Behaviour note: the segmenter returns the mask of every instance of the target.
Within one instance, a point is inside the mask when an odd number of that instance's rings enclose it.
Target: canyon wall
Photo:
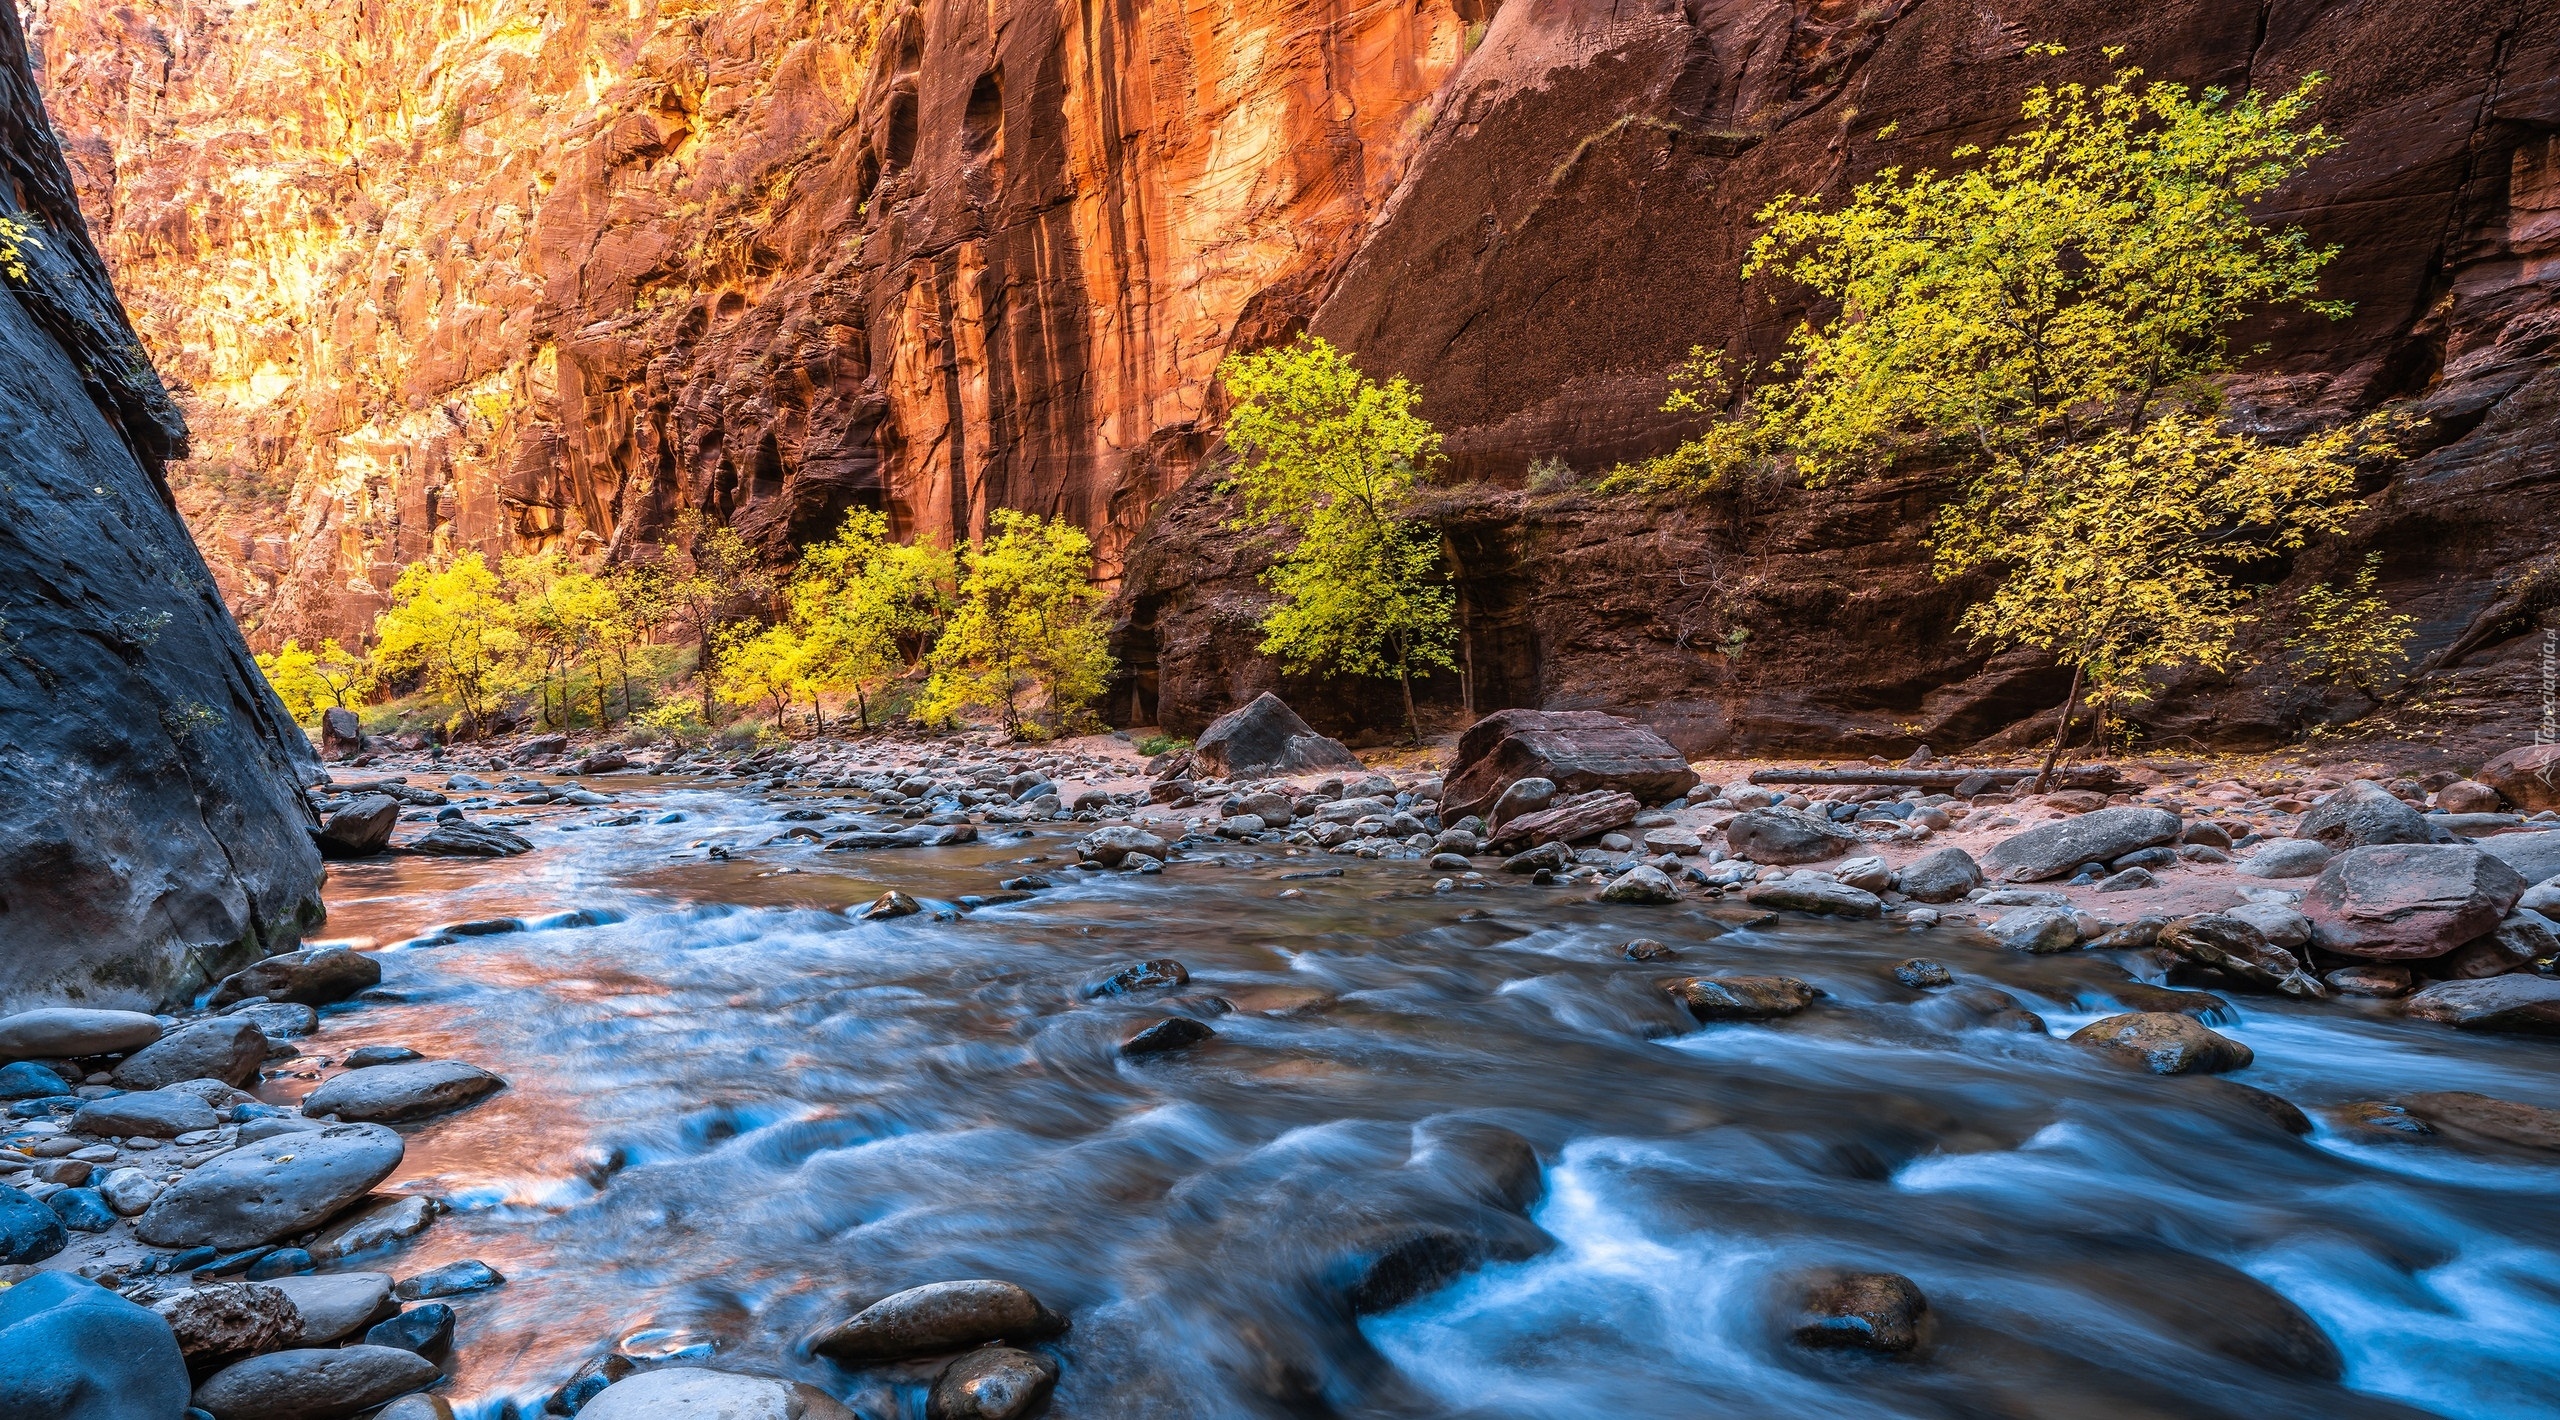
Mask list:
[[[2527,0],[2378,4],[1916,0],[1168,0],[734,4],[320,0],[40,0],[43,74],[103,247],[199,436],[178,491],[252,637],[359,634],[400,564],[439,549],[631,551],[701,508],[776,546],[824,532],[849,505],[884,506],[908,536],[966,535],[997,505],[1063,514],[1093,531],[1124,617],[1112,714],[1186,728],[1273,684],[1338,728],[1394,717],[1366,686],[1286,682],[1253,651],[1263,549],[1223,528],[1210,375],[1220,357],[1309,327],[1419,385],[1452,453],[1452,485],[1434,497],[1461,580],[1467,675],[1434,678],[1432,703],[1633,706],[1689,747],[1892,748],[2025,732],[2062,694],[2050,665],[1965,644],[1950,628],[1972,587],[1934,583],[1917,537],[1940,490],[1918,476],[1817,495],[1775,489],[1654,507],[1522,487],[1533,459],[1592,473],[1685,432],[1659,410],[1665,370],[1693,343],[1765,354],[1795,311],[1737,279],[1754,211],[1779,191],[1838,193],[1873,170],[2000,136],[2030,84],[2102,75],[2106,45],[2162,79],[2275,88],[2324,71],[2318,116],[2347,142],[2274,206],[2342,249],[2329,281],[2352,319],[2269,321],[2234,408],[2275,429],[2400,399],[2433,416],[2356,537],[2283,570],[2298,585],[2380,549],[2390,596],[2420,618],[2432,713],[2480,726],[2524,713],[2525,631],[2560,595],[2549,522],[2517,511],[2554,493],[2554,283],[2560,224],[2560,14]],[[2154,742],[2264,743],[2361,706],[2267,670],[2174,686],[2147,713]]]
[[[320,917],[320,869],[300,788],[318,764],[257,670],[174,509],[160,470],[186,450],[187,427],[154,375],[84,228],[77,198],[32,82],[17,14],[0,9],[0,428],[0,1014],[47,1001],[152,1009],[184,999],[217,976],[292,942]]]

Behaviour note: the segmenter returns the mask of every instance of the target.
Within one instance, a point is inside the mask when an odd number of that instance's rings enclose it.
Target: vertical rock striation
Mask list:
[[[172,503],[161,467],[186,451],[187,429],[139,345],[88,234],[34,81],[15,9],[0,8],[0,214],[11,223],[23,276],[0,276],[0,1011],[48,999],[145,1008],[177,997],[293,939],[319,916],[320,867],[299,788],[315,761],[256,669]]]

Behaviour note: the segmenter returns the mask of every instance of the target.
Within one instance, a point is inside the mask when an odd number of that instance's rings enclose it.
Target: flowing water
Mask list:
[[[442,1194],[455,1209],[384,1268],[480,1257],[510,1280],[460,1302],[450,1395],[468,1418],[528,1413],[582,1362],[611,1348],[805,1378],[874,1416],[922,1416],[930,1368],[843,1371],[800,1350],[809,1332],[906,1285],[978,1275],[1018,1280],[1071,1318],[1052,1415],[1085,1417],[2176,1416],[2560,1416],[2560,1166],[2317,1131],[2297,1138],[2235,1090],[2118,1070],[2059,1039],[2111,1007],[2104,961],[2009,956],[1969,933],[1794,920],[1752,930],[1735,907],[1608,908],[1520,880],[1438,895],[1423,864],[1233,853],[1143,876],[1065,872],[1070,825],[962,847],[850,855],[768,842],[788,800],[629,778],[616,792],[683,820],[617,829],[538,821],[535,855],[496,863],[404,859],[333,869],[331,936],[383,947],[383,990],[328,1015],[316,1052],[395,1042],[499,1070],[510,1090],[415,1130],[393,1188]],[[2447,1088],[2560,1106],[2560,1047],[2401,1024],[2381,1005],[2240,999],[2223,1029],[2258,1051],[2242,1080],[2306,1106]],[[1914,1358],[1804,1351],[1787,1338],[1803,1277],[1829,1267],[1904,1272],[1931,1298],[1932,1333]],[[1831,996],[1792,1021],[1696,1027],[1654,984],[1669,974],[1734,969],[1799,975]],[[2017,995],[2054,1033],[2024,1033],[1897,984],[1889,967],[1917,953]],[[1193,976],[1175,1001],[1087,1000],[1079,985],[1114,965],[1170,955]],[[1115,1049],[1133,1024],[1231,1003],[1201,1047],[1134,1061]],[[1531,1140],[1541,1165],[1535,1202],[1505,1196],[1499,1133]],[[1049,871],[1059,885],[1022,903],[955,907],[1019,871]],[[927,913],[863,923],[843,911],[894,885],[926,901]],[[1674,944],[1678,961],[1634,963],[1619,948],[1638,933]],[[452,939],[442,924],[507,917],[526,929]],[[1435,1290],[1391,1284],[1474,1264]]]

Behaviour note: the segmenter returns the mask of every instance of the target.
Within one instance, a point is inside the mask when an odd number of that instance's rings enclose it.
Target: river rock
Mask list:
[[[2048,1024],[2010,993],[1980,983],[1971,983],[1933,994],[1912,1006],[1913,1018],[1938,1030],[1957,1031],[1986,1028],[2017,1031],[2042,1035],[2048,1033]]]
[[[1761,864],[1789,865],[1813,862],[1838,856],[1861,842],[1856,834],[1825,818],[1782,806],[1743,811],[1725,825],[1725,836],[1734,855]]]
[[[1562,792],[1553,780],[1532,776],[1516,780],[1503,789],[1490,808],[1481,815],[1486,823],[1496,828],[1511,819],[1550,808]]]
[[[311,1247],[315,1258],[331,1260],[387,1247],[423,1232],[437,1215],[433,1201],[417,1194],[369,1199],[323,1231]]]
[[[2484,979],[2440,982],[2409,996],[2405,1009],[2410,1016],[2463,1028],[2501,1032],[2560,1033],[2560,980],[2525,974],[2511,974]]]
[[[2358,964],[2332,970],[2324,974],[2322,981],[2340,994],[2387,998],[2409,994],[2415,983],[2413,973],[2409,967],[2384,964]]]
[[[1805,982],[1791,977],[1760,975],[1729,975],[1714,977],[1679,978],[1664,983],[1665,989],[1700,1021],[1751,1020],[1773,1019],[1797,1014],[1811,1004],[1818,994]]]
[[[1119,1045],[1119,1052],[1126,1056],[1139,1057],[1183,1049],[1214,1037],[1215,1031],[1204,1023],[1188,1017],[1170,1016],[1155,1019],[1125,1034]]]
[[[290,1344],[306,1347],[318,1346],[344,1338],[397,1310],[391,1299],[392,1276],[378,1272],[349,1272],[279,1278],[259,1285],[279,1292],[291,1302],[299,1319],[298,1333]]]
[[[83,1278],[65,1272],[45,1272],[0,1291],[0,1415],[13,1420],[177,1420],[187,1406],[187,1367],[167,1322],[157,1314]]]
[[[1605,885],[1598,896],[1601,902],[1625,905],[1659,905],[1677,902],[1679,895],[1677,888],[1671,878],[1660,870],[1649,865],[1638,865],[1620,874]]]
[[[2077,1030],[2069,1040],[2138,1065],[2158,1074],[2218,1073],[2248,1066],[2255,1056],[2248,1046],[2215,1032],[2184,1013],[2139,1012],[2103,1018]]]
[[[1128,995],[1142,991],[1186,985],[1191,977],[1181,961],[1169,958],[1158,958],[1119,966],[1087,979],[1081,988],[1081,994],[1088,999]]]
[[[184,1081],[210,1078],[235,1087],[255,1081],[270,1044],[253,1022],[231,1017],[214,1017],[182,1026],[124,1060],[112,1073],[115,1084],[127,1090],[155,1090]]]
[[[314,1007],[336,1003],[381,983],[382,968],[375,956],[343,945],[298,950],[269,957],[223,979],[210,1000],[217,1010],[253,996]]]
[[[2038,955],[2069,951],[2079,944],[2081,936],[2077,915],[2072,909],[2062,906],[2033,905],[2019,908],[2004,914],[1985,926],[1985,932],[2001,945],[2012,950]]]
[[[1852,1349],[1891,1354],[1905,1353],[1917,1349],[1928,1310],[1927,1300],[1915,1282],[1901,1274],[1877,1272],[1826,1273],[1808,1280],[1792,1335],[1799,1344],[1821,1349]]]
[[[1547,711],[1510,708],[1482,718],[1462,734],[1453,754],[1442,798],[1445,816],[1485,813],[1512,782],[1531,777],[1551,780],[1565,796],[1607,789],[1656,805],[1685,794],[1700,781],[1679,751],[1651,729],[1633,721],[1595,711]]]
[[[2515,869],[2528,883],[2539,884],[2560,879],[2560,830],[2542,832],[2503,834],[2481,840],[2479,848]]]
[[[847,1365],[864,1365],[967,1349],[992,1341],[1041,1339],[1063,1330],[1066,1324],[1025,1289],[1009,1282],[981,1279],[935,1283],[908,1289],[865,1307],[848,1320],[827,1329],[812,1339],[813,1350]]]
[[[1551,841],[1569,843],[1596,836],[1632,822],[1643,806],[1634,796],[1614,790],[1599,790],[1558,800],[1551,807],[1510,820],[1495,828],[1492,841],[1499,850],[1508,851],[1530,844]]]
[[[0,1067],[0,1101],[59,1098],[74,1093],[76,1086],[47,1066],[30,1061],[18,1061]]]
[[[2534,744],[2506,751],[2482,766],[2475,779],[2495,789],[2509,804],[2526,814],[2560,808],[2560,744]]]
[[[2208,913],[2177,919],[2163,925],[2155,940],[2157,946],[2198,967],[2215,971],[2237,984],[2296,996],[2325,997],[2327,989],[2304,971],[2301,961],[2285,949],[2272,945],[2255,925],[2232,914]]]
[[[409,1351],[383,1346],[356,1345],[337,1349],[293,1349],[257,1356],[222,1369],[196,1390],[193,1403],[219,1420],[343,1420],[432,1383],[440,1375],[436,1364]]]
[[[394,1296],[403,1301],[426,1300],[469,1293],[500,1285],[506,1280],[497,1270],[476,1259],[464,1259],[442,1265],[398,1282],[394,1288]]]
[[[2238,872],[2249,876],[2271,879],[2285,879],[2313,876],[2325,868],[2333,856],[2329,847],[2309,839],[2281,839],[2267,843],[2239,865]]]
[[[143,1212],[162,1190],[162,1185],[146,1170],[136,1167],[124,1167],[113,1170],[98,1185],[99,1194],[112,1212],[121,1217],[134,1217]]]
[[[1759,907],[1844,917],[1869,919],[1882,917],[1883,902],[1870,891],[1826,879],[1789,877],[1756,884],[1743,893],[1745,901]]]
[[[308,1230],[366,1192],[397,1168],[405,1150],[397,1133],[375,1124],[342,1124],[262,1140],[225,1153],[196,1168],[162,1194],[136,1224],[136,1233],[147,1243],[167,1247],[213,1246],[230,1252]]]
[[[2555,935],[2551,922],[2537,913],[2520,909],[2509,913],[2494,931],[2475,939],[2430,962],[2429,975],[2446,979],[2474,979],[2491,977],[2526,968],[2538,960],[2560,955],[2560,935]]]
[[[302,1100],[303,1113],[310,1118],[334,1117],[347,1122],[394,1123],[417,1119],[463,1107],[503,1087],[506,1081],[487,1071],[460,1061],[428,1060],[349,1070],[329,1079]]]
[[[2500,812],[2504,806],[2503,798],[2495,788],[2475,780],[2461,779],[2444,785],[2435,791],[2433,804],[2448,814],[2483,814]]]
[[[1945,903],[1961,898],[1984,883],[1982,871],[1974,859],[1961,848],[1945,847],[1925,855],[1904,866],[1898,874],[1899,890],[1913,899],[1928,903]]]
[[[67,1246],[67,1233],[59,1219],[44,1203],[15,1187],[0,1184],[0,1265],[32,1264],[54,1255]]]
[[[1058,1365],[1044,1356],[1007,1347],[991,1346],[972,1351],[951,1363],[934,1382],[927,1404],[927,1420],[1018,1420],[1036,1410],[1058,1377]]]
[[[2351,849],[2332,860],[2306,895],[2300,910],[2312,921],[2315,941],[2322,949],[2371,960],[2399,960],[2437,957],[2496,928],[2524,891],[2526,882],[2508,865],[2477,848],[2459,845],[2395,844]]]
[[[1111,825],[1088,834],[1076,842],[1075,847],[1086,857],[1110,867],[1119,867],[1131,854],[1142,854],[1160,861],[1168,856],[1170,845],[1156,834],[1129,825]]]
[[[1696,832],[1673,824],[1643,829],[1641,843],[1646,852],[1658,855],[1693,856],[1704,852],[1704,842]]]
[[[2292,951],[2309,945],[2312,939],[2312,926],[2307,917],[2282,901],[2251,901],[2225,909],[2226,914],[2253,926],[2272,945]]]
[[[1927,989],[1951,985],[1955,977],[1952,970],[1942,962],[1923,958],[1911,958],[1898,963],[1892,970],[1897,982],[1914,989]]]
[[[606,1386],[576,1412],[582,1420],[856,1420],[856,1414],[813,1386],[694,1367],[678,1367],[644,1372]]]
[[[312,837],[324,860],[354,860],[378,855],[388,846],[402,808],[400,801],[384,794],[370,793],[357,796],[331,813],[319,827],[312,829]]]
[[[1213,721],[1194,743],[1191,760],[1199,777],[1231,780],[1281,777],[1330,770],[1359,770],[1364,766],[1341,742],[1320,735],[1276,695],[1265,691],[1253,700]]]
[[[2003,881],[2042,881],[2062,877],[2086,862],[2107,862],[2144,848],[2176,842],[2182,824],[2177,814],[2157,808],[2125,806],[2098,810],[2027,829],[1999,842],[1985,856],[1983,867],[1990,878]]]
[[[450,1305],[442,1302],[428,1302],[399,1313],[370,1327],[363,1338],[366,1345],[390,1346],[433,1357],[449,1350],[453,1335],[454,1311]]]
[[[217,1127],[216,1113],[201,1099],[176,1090],[159,1089],[127,1093],[89,1101],[75,1112],[71,1125],[74,1132],[101,1137],[129,1137],[173,1138],[179,1134]]]
[[[2318,841],[2335,852],[2377,844],[2428,843],[2436,840],[2424,816],[2375,782],[2358,780],[2328,795],[2301,817],[2295,833],[2298,838]]]
[[[155,1309],[167,1321],[191,1370],[202,1373],[247,1357],[296,1346],[303,1323],[289,1296],[269,1284],[247,1283],[198,1287],[159,1303]]]
[[[0,1059],[15,1060],[66,1058],[125,1052],[149,1046],[163,1033],[156,1017],[131,1011],[54,1007],[27,1011],[0,1018]]]
[[[430,832],[407,845],[410,852],[439,856],[486,857],[514,856],[530,852],[533,846],[529,840],[507,830],[462,819],[440,821]]]
[[[105,1232],[115,1224],[118,1216],[106,1204],[101,1194],[94,1187],[69,1187],[53,1193],[45,1201],[67,1229],[75,1232],[98,1233]]]
[[[2502,1100],[2468,1091],[2424,1092],[2403,1097],[2400,1102],[2403,1108],[2442,1134],[2466,1141],[2485,1141],[2514,1148],[2560,1153],[2560,1110]]]

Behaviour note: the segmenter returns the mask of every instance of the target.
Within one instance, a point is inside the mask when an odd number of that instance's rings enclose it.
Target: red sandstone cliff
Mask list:
[[[1222,354],[1308,325],[1420,384],[1466,480],[1441,506],[1463,577],[1476,703],[1637,705],[1687,744],[1892,745],[1986,735],[2060,698],[2048,671],[1950,638],[1962,592],[1925,576],[1926,481],[1655,510],[1505,492],[1539,456],[1585,470],[1667,444],[1661,373],[1691,342],[1770,341],[1785,315],[1736,283],[1751,212],[1779,190],[1823,190],[2002,131],[2027,84],[2098,68],[2098,46],[2185,83],[2280,85],[2325,70],[2321,116],[2349,145],[2297,186],[2281,214],[2344,246],[2332,280],[2353,321],[2275,324],[2242,408],[2276,424],[2402,398],[2437,416],[2363,533],[2451,681],[2433,698],[2477,719],[2520,713],[2519,633],[2554,595],[2532,572],[2550,557],[2560,409],[2560,13],[2528,0],[2399,5],[1783,0],[1286,0],[678,5],[277,3],[42,2],[43,77],[109,260],[198,434],[180,492],[232,600],[260,636],[359,627],[396,566],[441,543],[596,546],[654,537],[682,507],[708,507],[775,541],[821,531],[850,502],[885,504],[908,532],[946,536],[1007,505],[1064,513],[1095,531],[1129,610],[1126,697],[1182,727],[1275,680],[1251,650],[1255,560],[1190,474],[1215,441],[1205,382]],[[2343,708],[2265,678],[2165,697],[2153,733],[2247,742]],[[1357,687],[1290,687],[1345,720],[1365,713]],[[2073,47],[2061,61],[2024,53],[2044,37]],[[2321,576],[2349,547],[2293,571]]]

